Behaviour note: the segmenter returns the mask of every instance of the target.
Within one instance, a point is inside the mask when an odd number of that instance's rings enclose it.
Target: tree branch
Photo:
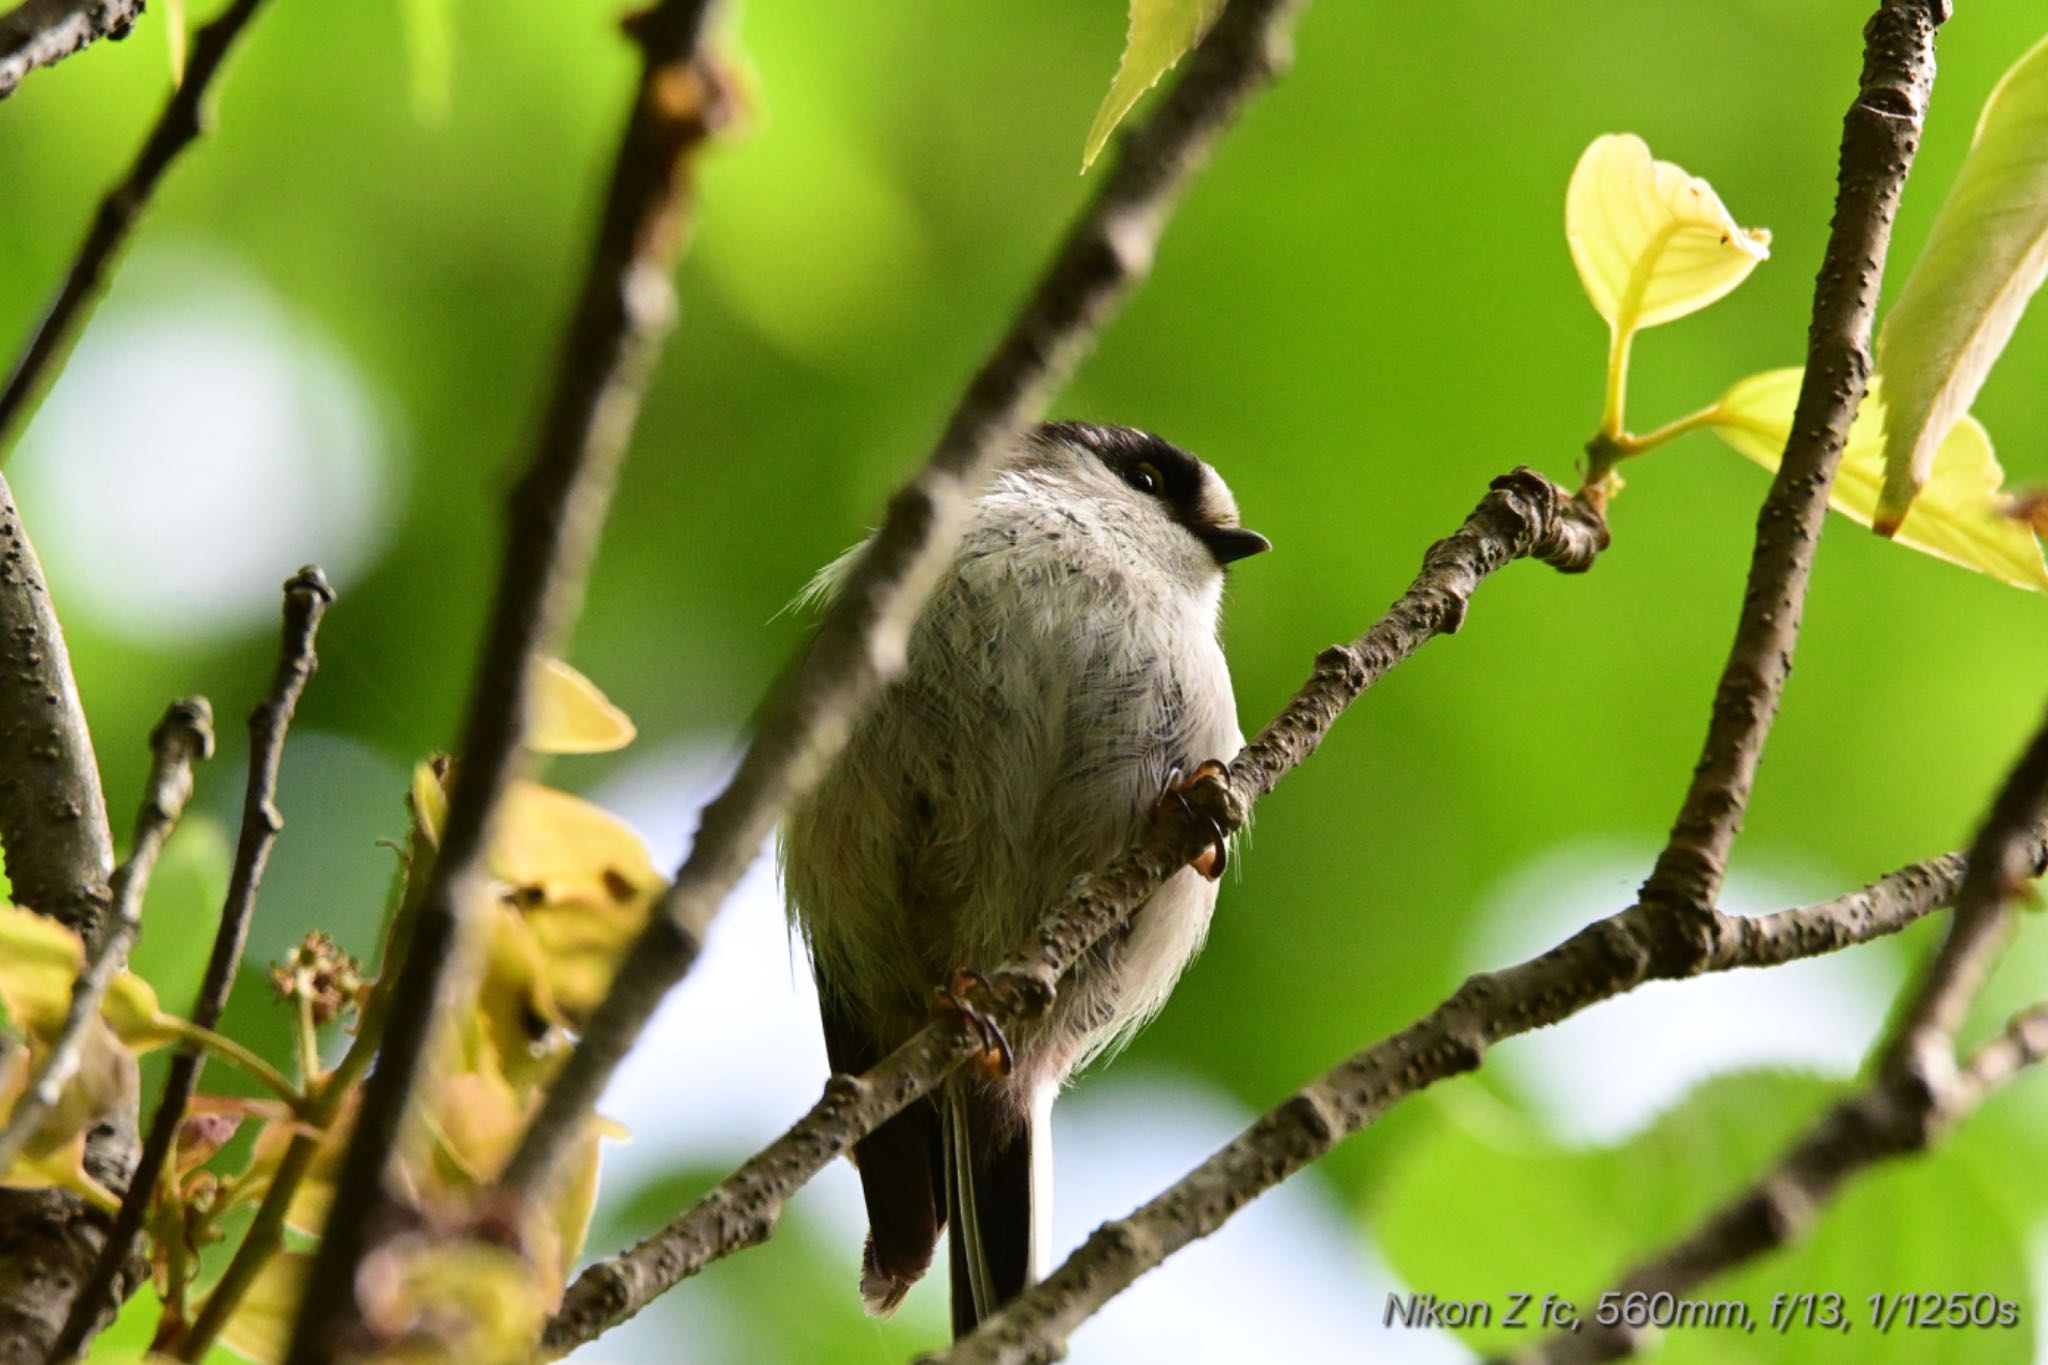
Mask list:
[[[151,735],[152,762],[130,856],[113,875],[111,913],[100,944],[88,953],[83,970],[74,983],[63,1026],[30,1086],[17,1100],[0,1135],[0,1172],[9,1168],[76,1073],[89,1022],[96,1017],[110,983],[123,966],[140,924],[144,896],[154,867],[191,794],[193,762],[212,755],[211,709],[203,697],[173,703]]]
[[[0,479],[0,840],[14,902],[52,917],[83,935],[89,946],[97,942],[110,899],[108,881],[113,861],[111,837],[90,733],[80,705],[63,635],[35,552],[5,481]]]
[[[474,904],[502,795],[520,767],[536,655],[556,644],[580,607],[583,585],[660,343],[672,326],[676,303],[671,277],[689,210],[692,155],[730,116],[732,95],[717,67],[698,53],[710,0],[665,0],[629,20],[628,31],[642,49],[643,71],[612,175],[597,240],[528,469],[513,492],[495,602],[474,681],[440,848],[415,913],[410,948],[399,965],[384,1046],[369,1077],[288,1357],[292,1365],[314,1365],[352,1347],[362,1329],[353,1289],[385,1198],[384,1176],[411,1094],[432,1049],[435,1019],[450,982],[468,977],[464,910]]]
[[[233,46],[264,0],[237,0],[196,34],[181,84],[176,86],[125,177],[103,197],[64,281],[43,318],[27,342],[0,394],[0,459],[4,457],[16,433],[104,288],[106,275],[169,165],[203,130],[202,102]],[[91,0],[91,15],[126,10],[130,17],[142,9],[141,0]],[[4,57],[0,57],[0,97],[10,90]],[[82,12],[89,8],[78,0],[57,0],[61,5]],[[44,1],[32,0],[10,19]]]
[[[1623,1277],[1620,1294],[1681,1293],[1717,1274],[1796,1241],[1817,1222],[1827,1203],[1850,1178],[1878,1162],[1923,1150],[2048,1049],[2048,1005],[2039,1005],[2015,1018],[2004,1033],[1957,1067],[1955,1029],[2010,927],[2011,903],[2024,880],[2043,873],[2042,819],[2048,812],[2048,721],[2044,723],[2002,788],[1970,851],[1949,934],[1908,996],[1906,1007],[1874,1052],[1875,1076],[1866,1089],[1837,1103],[1756,1183],[1709,1218],[1697,1231]],[[1618,1359],[1634,1353],[1646,1341],[1646,1328],[1587,1324],[1580,1333],[1562,1335],[1515,1359],[1525,1365],[1549,1365]]]
[[[1865,28],[1865,57],[1859,92],[1845,116],[1834,218],[1816,284],[1804,376],[1786,449],[1758,517],[1756,541],[1735,640],[1718,686],[1702,755],[1670,836],[1638,898],[1667,912],[1662,932],[1675,940],[1674,949],[1706,953],[1707,914],[1719,893],[1731,847],[1745,814],[1759,762],[1791,668],[1809,577],[1836,470],[1870,372],[1870,332],[1896,207],[1917,146],[1934,73],[1934,33],[1949,14],[1948,0],[1885,0]]]
[[[0,100],[12,94],[29,70],[52,65],[101,38],[124,39],[145,8],[144,0],[26,0],[0,19]]]
[[[302,692],[316,669],[315,635],[334,594],[320,568],[308,565],[285,584],[280,652],[269,693],[251,713],[249,765],[238,845],[216,937],[189,1019],[200,1028],[212,1029],[219,1023],[240,964],[269,854],[283,823],[275,801],[285,738]],[[105,1243],[73,1300],[50,1359],[62,1361],[78,1353],[118,1307],[116,1286],[127,1263],[203,1068],[206,1053],[188,1043],[173,1056],[141,1155]]]
[[[1415,582],[1357,641],[1325,650],[1301,690],[1231,763],[1227,780],[1201,784],[1189,796],[1190,810],[1167,806],[1153,833],[1102,871],[1078,880],[1068,897],[991,977],[993,999],[985,1013],[1006,1030],[1049,1007],[1057,981],[1101,938],[1138,909],[1160,884],[1200,854],[1218,827],[1229,833],[1243,826],[1252,805],[1313,751],[1345,708],[1383,675],[1435,636],[1456,631],[1481,580],[1513,560],[1530,556],[1568,573],[1586,570],[1607,541],[1605,528],[1592,513],[1534,472],[1524,469],[1502,477],[1458,530],[1430,548]],[[980,1046],[971,1031],[950,1020],[933,1022],[863,1077],[834,1076],[819,1103],[786,1133],[667,1226],[622,1255],[588,1268],[569,1289],[543,1343],[549,1353],[565,1353],[636,1313],[663,1291],[722,1256],[767,1239],[788,1197],[837,1157],[910,1102],[929,1092]]]
[[[956,546],[978,495],[1149,268],[1158,241],[1177,201],[1221,134],[1258,89],[1284,66],[1294,17],[1306,0],[1231,0],[1148,121],[1125,139],[1116,165],[1072,228],[1024,309],[971,382],[921,472],[892,499],[883,525],[841,589],[724,791],[705,808],[692,850],[551,1089],[502,1178],[505,1187],[530,1196],[539,1190],[663,995],[694,965],[709,924],[791,799],[814,783],[870,700],[901,667],[910,627]]]
[[[99,773],[59,624],[34,550],[4,479],[0,479],[0,841],[15,902],[51,916],[80,933],[90,953],[96,949],[110,902],[111,839]],[[48,1290],[52,1282],[75,1282],[97,1253],[101,1237],[79,1198],[65,1191],[0,1189],[0,1365],[40,1364],[62,1314]],[[87,1167],[102,1184],[120,1187],[134,1161],[134,1117],[127,1114],[90,1135]]]
[[[1424,1019],[1349,1058],[1267,1114],[1186,1177],[1127,1217],[1102,1226],[1053,1274],[984,1322],[975,1334],[927,1360],[955,1365],[1054,1360],[1072,1331],[1145,1272],[1188,1244],[1214,1231],[1245,1204],[1318,1158],[1397,1103],[1440,1080],[1478,1068],[1492,1043],[1555,1023],[1644,982],[1747,967],[1765,967],[1837,950],[1899,931],[1957,895],[1959,855],[1950,854],[1899,870],[1860,890],[1830,901],[1755,918],[1710,911],[1711,946],[1704,961],[1679,963],[1657,957],[1654,912],[1638,905],[1583,928],[1560,946],[1513,967],[1472,977]],[[2048,865],[2048,830],[2036,830],[2027,849],[2037,869]]]

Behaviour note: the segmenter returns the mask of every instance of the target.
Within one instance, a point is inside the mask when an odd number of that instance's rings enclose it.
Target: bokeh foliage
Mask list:
[[[1565,177],[1594,134],[1631,128],[1773,233],[1772,258],[1728,301],[1637,343],[1629,415],[1643,427],[1690,410],[1738,377],[1797,362],[1868,0],[1690,6],[1609,0],[1574,7],[1318,5],[1305,17],[1296,67],[1226,143],[1168,235],[1155,274],[1056,410],[1152,427],[1212,458],[1278,551],[1234,575],[1226,637],[1248,726],[1271,714],[1325,643],[1355,634],[1501,470],[1523,461],[1567,479],[1599,417],[1605,329],[1586,307],[1560,232]],[[816,567],[858,536],[916,457],[1083,192],[1075,160],[1124,35],[1116,6],[910,0],[881,7],[753,1],[737,23],[758,96],[754,127],[708,167],[698,240],[682,271],[683,323],[656,380],[572,657],[659,742],[731,743],[802,628],[778,610]],[[339,343],[389,402],[404,480],[387,551],[331,613],[281,793],[287,819],[251,953],[270,959],[317,924],[366,952],[383,904],[409,763],[452,736],[494,560],[501,494],[534,417],[632,70],[604,9],[520,0],[455,4],[445,115],[420,116],[401,5],[276,2],[225,79],[216,135],[173,171],[112,304],[195,245],[234,259]],[[1485,589],[1466,628],[1387,680],[1260,815],[1203,959],[1119,1067],[1176,1066],[1263,1108],[1349,1050],[1408,1021],[1476,967],[1474,912],[1517,866],[1566,843],[1655,847],[1677,807],[1733,623],[1763,473],[1701,432],[1630,466],[1612,551],[1580,581],[1519,567]],[[2042,702],[2048,630],[2040,598],[1901,550],[1837,519],[1828,528],[1799,661],[1737,859],[1816,899],[1962,841]],[[192,650],[137,643],[68,603],[55,582],[119,824],[141,784],[147,728],[169,696],[204,690],[223,714],[223,750],[171,855],[136,961],[175,1009],[196,980],[242,748],[231,718],[256,698],[275,644],[267,629]],[[29,79],[0,117],[0,330],[25,330],[163,93],[166,57],[154,14],[132,37]],[[1488,1253],[1551,1247],[1549,1171],[1444,1136],[1459,1115],[1425,1099],[1347,1147],[1329,1170],[1366,1224],[1409,1217],[1429,1186],[1487,1193],[1493,1232],[1457,1266],[1418,1260],[1412,1273],[1484,1277]],[[751,1360],[902,1355],[854,1309],[850,1249],[818,1245],[798,1216],[786,1238],[696,1287],[739,1304],[814,1284],[819,1313],[750,1316]],[[2039,36],[2040,17],[2017,5],[1967,8],[1944,32],[1932,118],[1899,221],[1890,283],[1903,279],[1997,74]],[[1978,1194],[1902,1194],[1892,1238],[1959,1221],[1970,1245],[2014,1246],[2043,1210],[1999,1162],[2038,1141],[2048,1097],[2022,1085],[1909,1183],[1977,1164]],[[2014,483],[2048,482],[2048,324],[2030,321],[1975,404]],[[1588,1180],[1615,1258],[1680,1224]],[[287,1021],[248,971],[224,1026],[285,1056]],[[1696,1211],[1771,1148],[1759,1129],[1691,1166]],[[1999,1009],[2037,993],[2048,952],[2032,924],[1991,992]],[[1808,1257],[1880,1242],[1849,1208]],[[664,1207],[624,1190],[599,1246]],[[587,786],[625,759],[560,760],[550,780]],[[1457,1083],[1510,1115],[1522,1097],[1489,1074]],[[1924,932],[1862,953],[1923,952]]]

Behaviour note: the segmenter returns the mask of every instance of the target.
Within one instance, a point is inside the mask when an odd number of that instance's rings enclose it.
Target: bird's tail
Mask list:
[[[1040,1277],[1042,1256],[1048,1240],[1051,1204],[1050,1087],[1022,1114],[1012,1107],[1009,1098],[957,1085],[949,1088],[943,1107],[944,1147],[954,1337],[960,1339]]]

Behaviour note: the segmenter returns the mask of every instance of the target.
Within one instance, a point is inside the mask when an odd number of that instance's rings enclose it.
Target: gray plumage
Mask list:
[[[865,1070],[931,1018],[933,988],[962,968],[994,966],[1018,945],[1078,875],[1104,865],[1140,833],[1171,780],[1210,758],[1230,759],[1242,744],[1227,667],[1216,636],[1225,562],[1266,548],[1263,539],[1240,529],[1232,495],[1212,469],[1164,441],[1123,427],[1041,426],[981,499],[957,554],[911,633],[904,673],[853,732],[838,764],[785,821],[782,853],[791,913],[811,952],[834,1070]],[[872,1226],[861,1289],[872,1311],[890,1310],[929,1263],[941,1226],[954,1225],[955,1329],[965,1329],[1036,1277],[1049,1208],[1047,1110],[1073,1068],[1125,1039],[1156,1012],[1205,935],[1217,888],[1193,869],[1182,870],[1066,980],[1048,1017],[1010,1037],[1015,1067],[1006,1079],[963,1071],[938,1101],[921,1101],[857,1148]],[[823,571],[814,589],[827,594],[862,546]]]

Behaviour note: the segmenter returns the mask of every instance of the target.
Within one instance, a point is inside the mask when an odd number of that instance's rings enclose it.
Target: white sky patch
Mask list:
[[[633,1131],[633,1141],[607,1150],[606,1189],[621,1194],[676,1166],[716,1158],[736,1163],[772,1139],[819,1097],[827,1071],[810,974],[789,940],[771,855],[764,849],[717,920],[689,982],[666,1000],[605,1094],[600,1109]],[[1132,1361],[1351,1360],[1368,1342],[1373,1359],[1401,1362],[1462,1359],[1446,1335],[1384,1331],[1378,1317],[1394,1281],[1338,1201],[1312,1172],[1287,1183],[1138,1283],[1076,1336],[1070,1359],[1082,1365]],[[1121,1066],[1091,1078],[1062,1098],[1055,1112],[1055,1259],[1061,1258],[1101,1222],[1128,1213],[1244,1129],[1257,1115],[1198,1080]],[[591,796],[642,830],[660,867],[674,867],[702,806],[731,769],[731,754],[708,746],[657,751]],[[650,1313],[647,1340],[608,1336],[578,1355],[582,1359],[678,1358],[724,1359],[734,1328],[723,1308],[700,1319],[701,1295],[689,1325]],[[802,1193],[805,1214],[844,1245],[852,1268],[866,1228],[856,1175],[846,1162],[836,1162]]]
[[[365,380],[334,342],[233,261],[201,249],[138,251],[25,435],[19,463],[21,500],[30,510],[51,575],[99,627],[133,640],[178,642],[227,637],[274,622],[280,585],[303,563],[319,563],[339,587],[370,564],[397,519],[396,461],[386,458],[387,431]]]
[[[1627,1137],[1709,1075],[1759,1065],[1790,1066],[1844,1078],[1856,1072],[1898,986],[1893,964],[1870,953],[1843,952],[1760,971],[1730,971],[1677,982],[1651,982],[1550,1028],[1512,1039],[1489,1056],[1489,1068],[1511,1079],[1563,1139],[1606,1144]],[[1627,906],[1656,854],[1652,848],[1592,842],[1559,847],[1523,865],[1491,895],[1478,918],[1467,965],[1475,972],[1516,963],[1551,947],[1588,922]],[[1761,914],[1812,901],[1816,885],[1851,890],[1857,884],[1810,868],[1786,868],[1780,873],[1747,871],[1732,875],[1719,906],[1732,913]]]

